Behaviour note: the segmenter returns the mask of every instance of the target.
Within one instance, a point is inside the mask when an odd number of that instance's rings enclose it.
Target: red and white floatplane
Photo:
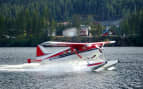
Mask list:
[[[38,62],[41,64],[46,64],[56,61],[65,61],[72,60],[74,64],[74,60],[75,61],[81,60],[86,61],[86,66],[92,69],[92,71],[109,70],[111,70],[115,68],[114,65],[116,65],[118,62],[118,60],[106,60],[103,54],[103,47],[106,43],[107,44],[115,43],[115,41],[96,42],[90,43],[81,43],[65,42],[59,42],[47,41],[49,42],[44,42],[38,45],[37,47],[36,58],[34,59],[29,59],[31,58],[27,59],[28,64],[29,63],[33,63]],[[57,51],[53,53],[49,53],[46,49],[46,47],[63,47],[62,49]],[[55,50],[54,48],[53,50]]]

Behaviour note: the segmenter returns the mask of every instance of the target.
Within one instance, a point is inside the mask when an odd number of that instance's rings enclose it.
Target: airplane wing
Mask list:
[[[92,45],[105,46],[103,45],[107,44],[115,43],[115,41],[110,41],[100,42],[86,43],[79,43],[65,42],[61,42],[47,41],[49,42],[45,42],[40,45],[42,45],[46,46],[59,47],[73,47],[74,48],[84,46]]]
[[[79,43],[65,42],[59,42],[50,41],[42,43],[41,44],[41,45],[55,47],[68,47],[79,46],[83,46],[87,44],[85,43]]]
[[[107,44],[115,43],[115,41],[110,41],[100,42],[86,43],[79,43],[65,42],[61,42],[47,41],[49,42],[45,42],[40,45],[42,45],[56,47],[54,46],[59,47],[70,47],[71,49],[75,49],[76,51],[75,52],[81,59],[82,57],[77,53],[80,51],[85,51],[93,49],[98,48],[101,53],[102,51],[101,47],[102,49],[104,45]]]

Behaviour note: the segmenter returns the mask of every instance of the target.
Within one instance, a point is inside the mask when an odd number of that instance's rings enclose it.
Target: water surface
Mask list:
[[[117,69],[113,71],[106,71],[95,73],[97,72],[85,71],[74,71],[66,72],[61,69],[58,71],[39,71],[0,71],[0,89],[143,89],[143,48],[141,47],[106,47],[104,51],[105,53],[105,57],[109,60],[114,60],[118,59],[120,62],[116,67]],[[36,49],[33,47],[8,47],[6,48],[0,48],[0,65],[7,65],[5,64],[11,65],[15,65],[25,63],[27,58],[31,57],[34,58]]]

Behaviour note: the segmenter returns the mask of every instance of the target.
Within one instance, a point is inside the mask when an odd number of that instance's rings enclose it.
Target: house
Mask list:
[[[78,36],[78,32],[77,28],[72,27],[74,28],[69,28],[64,30],[63,32],[63,36],[66,37],[73,37]]]
[[[80,36],[89,36],[90,34],[90,32],[89,32],[91,29],[91,27],[87,25],[80,25]]]
[[[105,35],[105,32],[107,32],[109,36],[113,35],[111,36],[115,35],[120,34],[120,28],[119,30],[120,22],[123,20],[121,19],[117,20],[107,21],[98,21],[98,23],[99,23],[104,26],[105,26],[106,29],[104,30],[102,35]],[[113,30],[112,26],[115,26],[116,28],[117,29],[114,28]],[[106,33],[106,35],[107,35],[107,34]]]
[[[74,28],[69,28],[64,30],[63,33],[64,38],[65,37],[69,37],[82,36],[91,36],[90,32],[89,32],[91,29],[91,27],[87,25],[80,25],[80,29],[78,30],[79,29],[72,27]]]

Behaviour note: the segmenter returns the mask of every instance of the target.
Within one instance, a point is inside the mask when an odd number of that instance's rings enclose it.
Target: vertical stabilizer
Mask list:
[[[38,45],[36,49],[36,56],[40,56],[44,55],[44,53],[42,49],[44,48],[40,46],[42,45]]]

